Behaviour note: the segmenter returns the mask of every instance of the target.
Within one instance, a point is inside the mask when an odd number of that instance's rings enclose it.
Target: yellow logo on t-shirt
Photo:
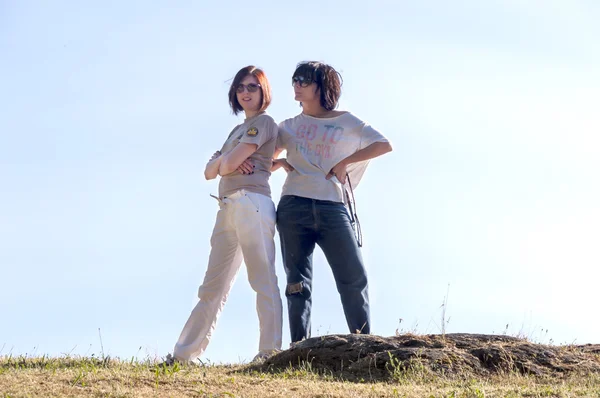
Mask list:
[[[258,129],[254,127],[252,127],[247,130],[247,135],[252,136],[256,136],[258,133]]]

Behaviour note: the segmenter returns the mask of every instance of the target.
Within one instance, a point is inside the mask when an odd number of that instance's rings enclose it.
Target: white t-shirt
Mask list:
[[[288,173],[281,195],[293,195],[310,198],[338,202],[345,202],[344,195],[344,187],[334,176],[327,181],[326,176],[333,167],[342,160],[356,152],[376,142],[389,142],[382,134],[349,112],[345,112],[338,116],[330,118],[317,118],[303,114],[279,123],[279,132],[277,140],[277,148],[287,150],[287,161],[295,170]],[[365,171],[369,160],[350,164],[347,169],[352,188],[358,185]]]

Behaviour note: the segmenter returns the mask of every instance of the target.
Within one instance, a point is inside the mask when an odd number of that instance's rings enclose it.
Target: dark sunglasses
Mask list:
[[[306,78],[303,76],[296,76],[292,78],[292,85],[298,84],[302,87],[306,87],[313,83],[313,80]]]
[[[245,85],[240,83],[237,87],[236,89],[237,93],[243,93],[245,88],[249,93],[253,93],[255,92],[261,87],[260,84],[256,84],[252,83]]]

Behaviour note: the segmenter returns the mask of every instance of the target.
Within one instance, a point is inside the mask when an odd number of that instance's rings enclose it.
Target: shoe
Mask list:
[[[274,355],[282,351],[277,349],[273,349],[271,350],[265,350],[261,351],[253,358],[252,363],[256,363],[263,362]]]
[[[161,368],[165,368],[174,366],[176,364],[182,365],[182,362],[175,358],[170,354],[167,354],[167,355],[164,361],[156,365],[156,367]]]

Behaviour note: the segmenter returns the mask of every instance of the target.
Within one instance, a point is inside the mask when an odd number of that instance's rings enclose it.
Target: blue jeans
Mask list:
[[[351,333],[370,334],[370,318],[367,275],[347,209],[342,203],[285,195],[280,200],[277,210],[277,226],[280,236],[283,261],[287,277],[286,294],[288,305],[291,341],[296,342],[310,337],[311,327],[312,256],[316,243],[321,247],[332,270],[344,311],[348,327]]]

